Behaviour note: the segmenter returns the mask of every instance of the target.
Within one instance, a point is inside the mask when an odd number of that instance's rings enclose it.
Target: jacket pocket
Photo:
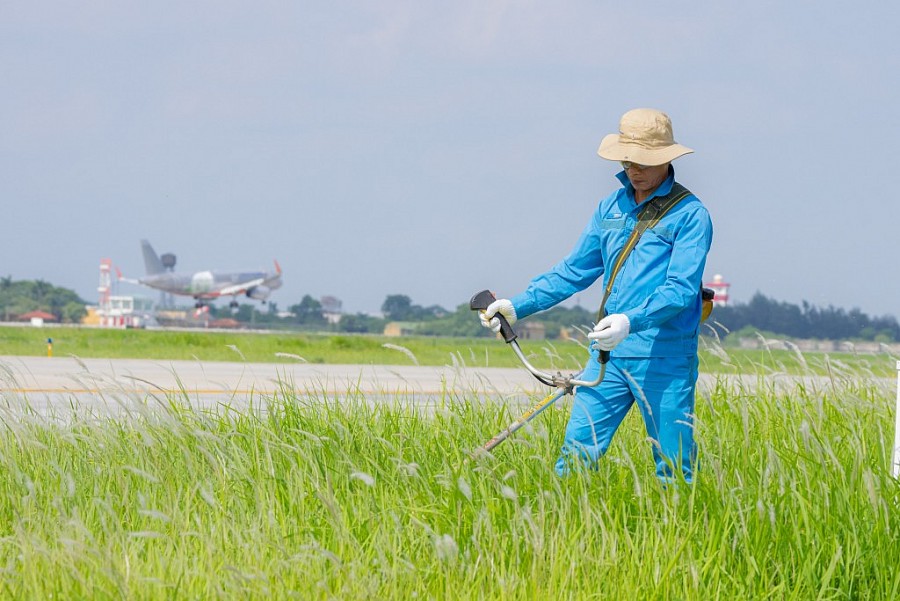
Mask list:
[[[625,228],[626,218],[623,216],[616,218],[605,218],[601,221],[600,226],[600,230],[621,230]]]

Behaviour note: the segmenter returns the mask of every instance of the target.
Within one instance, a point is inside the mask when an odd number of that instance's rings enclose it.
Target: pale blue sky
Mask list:
[[[416,304],[455,307],[486,286],[508,297],[568,252],[599,200],[616,187],[616,166],[595,156],[602,135],[615,131],[622,112],[640,106],[664,109],[674,121],[676,139],[697,152],[675,162],[679,179],[707,203],[716,229],[706,275],[721,273],[731,282],[734,300],[747,301],[757,290],[777,299],[900,315],[897,236],[900,201],[894,189],[900,124],[900,11],[895,3],[793,2],[338,2],[0,2],[0,194],[6,226],[0,239],[0,274],[20,279],[42,278],[95,301],[99,260],[109,256],[129,276],[144,273],[138,239],[149,238],[159,252],[176,252],[182,269],[269,267],[276,257],[285,271],[285,285],[272,299],[284,308],[306,295],[337,295],[348,311],[377,311],[387,294],[406,293]],[[601,294],[596,289],[580,296],[582,304],[593,309]]]

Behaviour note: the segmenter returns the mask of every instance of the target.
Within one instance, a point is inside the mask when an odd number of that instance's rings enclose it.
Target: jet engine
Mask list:
[[[267,299],[271,292],[270,288],[260,285],[259,286],[255,286],[247,290],[246,296],[252,299],[263,301]]]

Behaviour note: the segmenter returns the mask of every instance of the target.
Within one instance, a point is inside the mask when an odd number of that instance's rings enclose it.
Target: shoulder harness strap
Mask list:
[[[692,193],[676,181],[668,194],[649,200],[639,213],[635,227],[622,250],[618,255],[611,268],[598,314],[597,322],[604,317],[605,305],[611,293],[615,279],[630,253],[636,246],[640,238],[645,231],[654,227],[662,220],[664,216],[682,200]]]

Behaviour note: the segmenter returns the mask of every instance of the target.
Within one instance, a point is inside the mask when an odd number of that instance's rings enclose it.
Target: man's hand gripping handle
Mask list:
[[[495,295],[489,290],[483,290],[473,296],[470,302],[470,309],[474,311],[485,311],[491,303],[493,303],[496,299]],[[498,313],[494,316],[500,320],[500,332],[506,343],[511,343],[518,337],[505,317],[502,313]]]

